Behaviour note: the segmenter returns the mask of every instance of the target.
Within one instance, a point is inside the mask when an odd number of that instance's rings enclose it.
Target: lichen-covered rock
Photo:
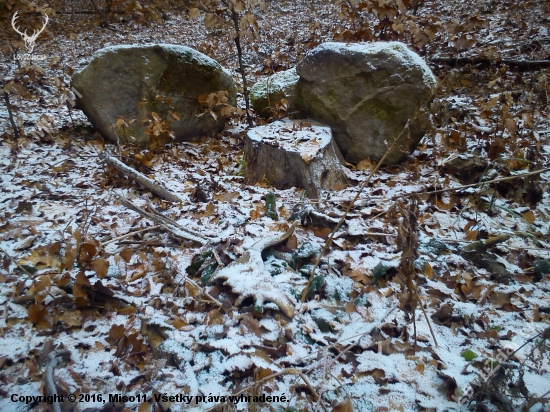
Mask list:
[[[268,117],[272,115],[272,111],[268,108],[275,108],[276,104],[285,99],[292,105],[296,83],[298,82],[299,78],[295,68],[284,71],[278,72],[266,78],[259,80],[250,90],[250,101],[255,111],[261,116]]]
[[[116,143],[134,143],[143,147],[159,146],[172,139],[183,140],[193,140],[205,135],[210,135],[224,128],[225,118],[220,113],[221,104],[212,108],[213,114],[208,112],[209,107],[204,104],[205,97],[215,92],[231,105],[236,105],[236,88],[231,75],[214,60],[191,48],[184,46],[161,44],[151,45],[112,46],[99,50],[85,69],[73,76],[72,86],[83,96],[77,100],[78,107],[82,109],[94,126],[107,138]]]
[[[397,143],[386,159],[385,163],[400,163],[415,148],[427,129],[431,126],[430,114],[422,107],[430,102],[436,87],[436,80],[431,71],[422,59],[400,42],[383,42],[368,44],[350,44],[329,42],[316,47],[297,65],[297,72],[300,78],[296,86],[295,97],[296,108],[306,116],[329,125],[333,131],[336,143],[348,162],[357,162],[367,157],[376,161],[380,160],[392,142],[399,136]]]

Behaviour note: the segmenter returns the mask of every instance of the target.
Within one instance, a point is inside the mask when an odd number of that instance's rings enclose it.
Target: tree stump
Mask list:
[[[263,126],[256,127],[248,131],[245,142],[246,182],[252,184],[266,180],[270,184],[279,189],[287,189],[291,187],[297,187],[305,189],[309,198],[318,198],[322,190],[331,190],[338,186],[346,185],[347,181],[344,171],[344,160],[333,140],[331,129],[308,120],[292,120],[286,119]]]

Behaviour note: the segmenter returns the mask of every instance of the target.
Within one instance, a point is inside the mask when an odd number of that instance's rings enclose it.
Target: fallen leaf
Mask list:
[[[123,337],[125,336],[125,329],[124,325],[112,325],[110,330],[109,332],[109,336],[105,338],[106,341],[111,344],[115,344],[117,342]]]
[[[145,403],[141,403],[138,409],[138,412],[151,412],[151,406],[149,402],[143,402]]]
[[[78,283],[75,283],[72,288],[73,296],[76,298],[80,298],[85,299],[87,298],[87,294]]]
[[[424,275],[430,280],[433,280],[433,270],[429,262],[426,262],[425,265],[424,269],[422,273]]]
[[[38,324],[47,314],[48,313],[46,308],[40,304],[31,304],[28,309],[28,315],[29,321],[30,321],[35,324]]]
[[[507,118],[505,122],[506,127],[512,136],[515,136],[515,134],[517,130],[517,126],[516,122],[514,118]]]
[[[14,250],[23,250],[27,249],[31,247],[38,236],[34,235],[33,236],[29,236],[24,239],[23,241],[18,243],[14,248]]]
[[[329,236],[332,231],[329,227],[321,228],[314,227],[313,229],[314,235],[321,238],[325,240],[327,240]]]
[[[47,296],[50,292],[52,285],[52,281],[50,277],[46,275],[42,275],[35,282],[32,290],[36,300],[39,305]]]
[[[214,206],[213,202],[209,202],[206,206],[204,213],[203,211],[203,216],[208,217],[215,213],[216,209],[215,204]]]
[[[79,259],[80,262],[85,265],[89,263],[90,263],[93,258],[97,253],[97,248],[94,244],[90,243],[83,243],[80,248],[80,252]]]
[[[126,263],[129,263],[133,254],[133,250],[131,249],[125,249],[118,253]]]
[[[533,223],[535,222],[535,218],[536,219],[534,214],[533,211],[527,211],[522,215],[523,219],[527,221],[527,222],[532,224]]]
[[[240,196],[240,193],[236,192],[225,192],[227,193],[215,194],[213,195],[213,199],[219,201],[223,202],[227,202],[229,203]]]
[[[348,398],[343,401],[332,408],[332,412],[353,412],[353,409],[352,404],[350,399]]]
[[[297,239],[295,235],[292,235],[288,240],[286,244],[286,246],[289,250],[293,250],[297,249]]]
[[[462,352],[461,355],[465,360],[469,362],[470,361],[479,356],[474,352],[470,350],[466,350]]]
[[[358,162],[356,166],[357,170],[363,171],[366,170],[372,171],[375,168],[376,164],[376,163],[372,161],[368,158],[365,158]]]
[[[184,327],[189,326],[189,325],[187,322],[180,318],[176,318],[172,323],[172,324],[176,329],[180,330]]]
[[[92,286],[89,280],[85,274],[83,273],[85,272],[79,272],[76,277],[75,280],[77,284],[83,285],[91,288]]]
[[[500,98],[500,95],[497,95],[492,98],[484,105],[483,106],[483,110],[489,110],[493,108],[497,103]]]
[[[39,270],[50,268],[59,268],[61,263],[57,257],[50,254],[49,250],[45,248],[40,247],[33,250],[30,255],[26,257],[21,259],[18,263],[21,265],[25,265],[32,266]]]
[[[104,259],[96,259],[91,262],[92,269],[96,272],[97,276],[101,279],[105,278],[106,275],[109,267],[109,262]]]
[[[82,323],[81,311],[77,310],[72,310],[74,311],[68,311],[63,313],[62,315],[58,316],[56,320],[59,322],[60,321],[65,323],[69,326],[74,327],[79,327],[83,324]]]
[[[468,231],[465,238],[467,241],[471,241],[476,239],[478,234],[478,230],[474,230],[472,231]]]
[[[194,7],[193,7],[189,9],[189,19],[194,20],[192,19],[196,19],[200,14],[200,10],[198,8]]]
[[[348,276],[358,283],[362,283],[366,285],[370,284],[370,277],[365,273],[357,269],[349,269],[346,271],[344,271],[344,274]]]

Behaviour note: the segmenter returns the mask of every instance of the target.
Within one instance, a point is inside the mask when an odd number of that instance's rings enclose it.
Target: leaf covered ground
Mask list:
[[[550,238],[548,68],[550,36],[548,3],[528,1],[518,5],[508,2],[370,2],[274,1],[255,11],[256,27],[245,47],[246,70],[251,82],[276,71],[293,68],[309,49],[325,41],[402,40],[419,53],[438,77],[438,89],[431,107],[434,125],[405,164],[380,168],[362,191],[315,272],[304,303],[300,301],[317,257],[334,227],[375,165],[367,159],[348,167],[352,185],[324,193],[320,201],[310,202],[299,188],[277,191],[266,181],[244,185],[243,141],[247,126],[244,118],[231,118],[224,133],[193,143],[172,143],[157,153],[106,143],[71,104],[70,76],[87,65],[93,52],[108,45],[158,42],[189,45],[221,62],[240,80],[231,35],[216,26],[204,28],[203,15],[180,3],[164,5],[163,12],[128,7],[109,14],[112,30],[100,28],[94,14],[56,14],[38,42],[36,51],[49,59],[27,67],[12,60],[21,38],[6,25],[0,65],[5,89],[21,134],[16,139],[5,103],[0,108],[0,377],[1,410],[48,410],[48,404],[12,402],[12,396],[44,395],[45,367],[53,350],[68,349],[71,355],[54,370],[58,394],[96,394],[62,407],[78,411],[121,410],[329,410],[336,411],[549,410]],[[101,156],[107,152],[164,185],[184,200],[177,204],[164,201],[102,163]],[[157,212],[209,239],[205,246],[182,239],[120,204],[123,197],[144,210]],[[275,402],[223,402],[234,395],[286,397]],[[147,395],[125,401],[109,402],[108,394]],[[159,394],[192,396],[191,402],[154,398]],[[227,272],[237,267],[245,276],[228,281]],[[290,116],[281,103],[272,117]],[[48,14],[60,9],[61,3],[49,5]],[[288,232],[297,216],[301,220],[292,233]],[[220,263],[226,267],[207,281]],[[48,130],[40,132],[37,123],[48,124]]]

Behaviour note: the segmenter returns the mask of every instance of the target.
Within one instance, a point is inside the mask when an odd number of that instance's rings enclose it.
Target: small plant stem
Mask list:
[[[9,95],[5,90],[4,92],[4,96],[7,108],[8,114],[9,119],[11,124],[14,131],[14,136],[17,140],[20,136],[19,131],[13,117],[12,107],[9,99]]]
[[[147,231],[158,229],[162,226],[159,225],[155,225],[157,226],[154,226],[138,230],[130,232],[112,239],[105,242],[101,243],[101,247],[103,247],[109,244],[117,241],[131,236],[135,234],[140,233]]]
[[[102,24],[105,28],[109,28],[109,22],[108,22],[104,13],[98,5],[95,0],[90,0],[90,1],[95,9],[99,15],[102,22]]]
[[[402,131],[387,150],[375,167],[371,172],[366,180],[362,183],[353,199],[352,200],[341,217],[336,226],[332,231],[329,237],[318,256],[312,269],[309,280],[301,296],[301,302],[305,301],[307,293],[313,280],[316,270],[319,265],[321,259],[330,245],[332,244],[332,240],[335,234],[341,226],[350,210],[351,210],[362,191],[370,181],[374,175],[379,169],[393,148],[403,132]],[[408,122],[407,124],[403,130],[404,130],[408,127]]]
[[[414,192],[406,194],[401,194],[390,199],[393,200],[397,200],[397,199],[411,196],[416,195],[428,195],[452,191],[460,190],[473,187],[481,186],[487,184],[516,179],[536,175],[550,171],[550,168],[545,168],[543,169],[527,173],[510,176],[476,183],[449,188],[425,192]]]
[[[248,90],[246,77],[242,54],[242,49],[240,39],[239,14],[231,7],[231,19],[233,22],[236,35],[234,39],[237,50],[239,65],[239,69],[242,77],[243,85],[243,92],[245,101],[246,115],[247,121],[249,126],[252,127],[253,123],[252,118],[250,114],[250,107]]]
[[[293,369],[285,369],[265,377],[261,379],[246,387],[238,392],[233,394],[232,397],[237,397],[244,393],[248,391],[255,386],[259,385],[271,379],[284,375],[298,375],[304,382],[308,388],[312,393],[316,399],[320,399],[319,395],[314,388],[305,375],[300,371],[296,369],[292,368]],[[205,412],[210,412],[215,410],[219,405],[217,405],[209,409]],[[329,412],[326,407],[321,401],[321,406],[325,412]]]
[[[415,288],[414,291],[417,297],[417,302],[421,309],[427,322],[428,326],[436,347],[439,347],[437,340],[430,321],[420,299],[420,297],[417,290],[417,286],[415,284]],[[416,346],[416,330],[415,332],[415,348]]]
[[[32,277],[34,276],[27,270],[22,266],[12,257],[3,249],[0,246],[0,252],[1,252],[21,270],[29,276]]]

